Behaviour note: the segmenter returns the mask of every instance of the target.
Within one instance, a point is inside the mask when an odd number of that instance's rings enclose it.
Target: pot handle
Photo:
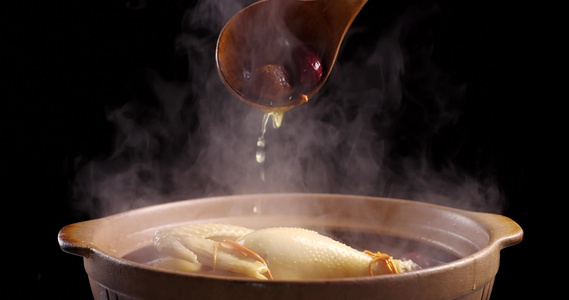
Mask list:
[[[92,252],[95,246],[93,241],[97,220],[88,221],[71,224],[64,227],[59,231],[58,238],[60,248],[65,252],[87,258]]]
[[[516,222],[509,218],[505,216],[496,214],[484,213],[476,213],[478,218],[480,218],[483,224],[487,227],[490,234],[490,243],[497,245],[501,249],[515,245],[521,242],[523,238],[523,230]]]

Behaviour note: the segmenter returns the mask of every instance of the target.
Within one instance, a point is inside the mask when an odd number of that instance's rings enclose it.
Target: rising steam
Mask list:
[[[175,45],[188,56],[189,81],[181,83],[167,82],[152,70],[147,73],[159,105],[149,106],[132,101],[106,115],[117,128],[113,153],[106,158],[85,162],[78,158],[74,192],[79,209],[97,217],[151,204],[207,196],[267,192],[322,192],[406,198],[471,209],[497,212],[501,207],[501,195],[492,178],[477,178],[446,161],[434,163],[429,148],[430,139],[442,128],[452,125],[460,116],[457,103],[464,92],[464,86],[452,84],[450,79],[431,62],[432,42],[425,38],[419,39],[413,37],[424,19],[433,12],[410,10],[387,28],[379,39],[353,49],[348,58],[340,58],[323,90],[306,104],[285,113],[282,128],[267,131],[265,184],[259,178],[259,166],[255,160],[255,145],[261,129],[262,112],[238,101],[228,93],[218,77],[214,59],[217,36],[227,20],[251,1],[201,0],[192,10],[188,10],[182,25],[184,32]],[[364,31],[356,25],[350,33]],[[351,43],[350,34],[343,43]]]

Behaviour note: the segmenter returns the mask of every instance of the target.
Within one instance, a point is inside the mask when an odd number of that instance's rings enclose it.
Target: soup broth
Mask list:
[[[332,230],[321,233],[360,251],[369,250],[374,252],[379,251],[387,253],[395,258],[404,259],[411,259],[423,269],[443,264],[459,259],[456,255],[421,242],[394,236],[381,235],[373,233],[339,230]],[[142,264],[152,265],[159,260],[166,257],[152,246],[147,246],[124,255],[123,259]],[[203,267],[204,274],[213,275],[226,275],[240,276],[235,274],[228,274],[225,272],[212,272],[211,268]]]

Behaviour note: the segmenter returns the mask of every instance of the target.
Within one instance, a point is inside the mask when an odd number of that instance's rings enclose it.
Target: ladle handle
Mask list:
[[[345,34],[353,21],[367,1],[368,0],[315,0],[321,2],[321,7],[323,14],[327,20],[333,20],[329,24],[332,33],[336,40],[336,44],[340,44]]]

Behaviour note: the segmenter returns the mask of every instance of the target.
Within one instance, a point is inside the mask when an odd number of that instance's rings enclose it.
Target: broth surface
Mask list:
[[[360,251],[366,250],[375,251],[380,251],[388,254],[395,258],[402,259],[410,259],[421,266],[423,269],[443,264],[459,259],[459,257],[446,251],[436,248],[420,242],[393,236],[381,235],[372,233],[340,230],[332,230],[320,233],[330,237]],[[151,265],[156,261],[167,256],[159,252],[152,246],[147,246],[124,255],[122,258],[134,262],[144,264]],[[215,274],[227,276],[227,273],[215,272]],[[209,274],[213,274],[211,271],[206,269]]]

